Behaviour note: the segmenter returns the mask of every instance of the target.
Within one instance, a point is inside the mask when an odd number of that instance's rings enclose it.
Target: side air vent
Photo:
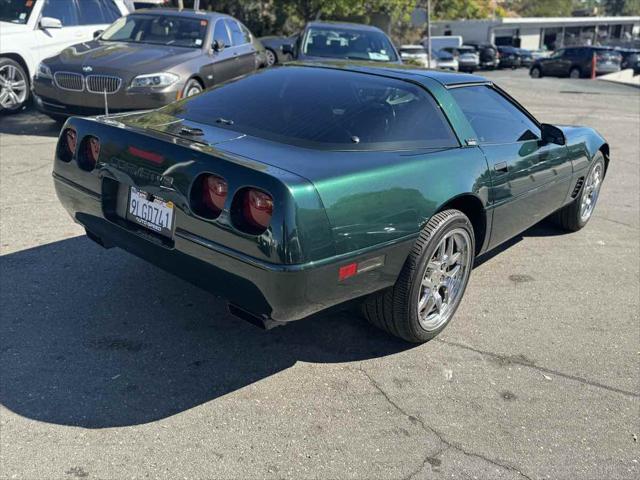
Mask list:
[[[571,195],[572,198],[576,198],[579,193],[581,189],[585,179],[584,177],[580,177],[577,181],[573,191]]]

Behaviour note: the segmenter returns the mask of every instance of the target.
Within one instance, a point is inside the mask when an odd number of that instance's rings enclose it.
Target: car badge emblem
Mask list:
[[[88,73],[92,72],[93,70],[94,69],[90,66],[83,66],[83,72]]]

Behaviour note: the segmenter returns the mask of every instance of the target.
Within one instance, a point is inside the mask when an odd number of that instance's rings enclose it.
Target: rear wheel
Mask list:
[[[542,76],[542,72],[540,68],[538,67],[532,67],[530,71],[530,76],[533,78],[541,78]]]
[[[576,67],[575,67],[570,70],[569,77],[573,79],[577,79],[582,77],[582,74],[580,68]]]
[[[13,113],[21,110],[29,98],[29,81],[28,76],[22,66],[17,62],[8,58],[0,58],[0,112],[7,113]]]
[[[271,67],[277,63],[277,58],[275,54],[272,50],[267,48],[266,51],[266,55],[267,67]]]
[[[591,217],[595,208],[597,202],[605,173],[605,163],[603,154],[599,151],[595,157],[592,165],[583,183],[580,193],[572,203],[564,207],[555,214],[555,220],[561,227],[569,231],[576,231],[581,229],[587,224]]]
[[[446,210],[435,215],[423,229],[410,254],[394,286],[387,290],[369,296],[363,303],[363,311],[366,318],[374,325],[394,335],[411,342],[425,342],[439,334],[451,320],[460,303],[467,285],[473,264],[475,253],[473,228],[468,218],[459,210]]]

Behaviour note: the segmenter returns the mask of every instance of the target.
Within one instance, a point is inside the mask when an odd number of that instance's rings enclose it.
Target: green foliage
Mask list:
[[[551,17],[570,16],[574,8],[574,0],[537,0],[533,1],[529,0],[511,0],[504,2],[506,8],[513,11],[519,15],[525,17]]]
[[[640,15],[640,0],[605,0],[603,1],[605,13],[608,15],[618,16],[621,15]]]
[[[486,18],[494,14],[491,0],[432,0],[432,16],[436,19],[477,19]]]

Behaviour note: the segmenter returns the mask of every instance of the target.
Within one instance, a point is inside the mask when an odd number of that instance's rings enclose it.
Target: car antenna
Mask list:
[[[108,116],[109,114],[108,105],[107,94],[106,87],[104,90],[104,100],[105,112],[105,116]]]

